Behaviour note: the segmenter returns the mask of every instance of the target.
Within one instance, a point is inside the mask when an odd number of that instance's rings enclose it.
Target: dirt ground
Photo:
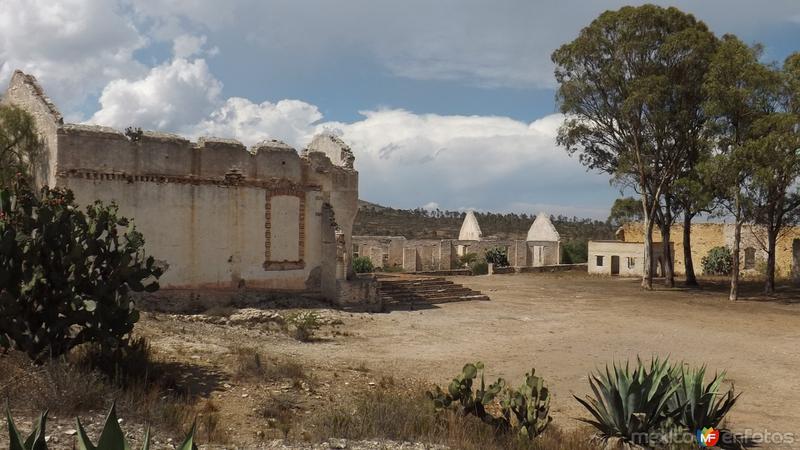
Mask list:
[[[245,343],[262,349],[268,354],[289,357],[315,368],[323,379],[345,373],[348,378],[343,384],[359,383],[366,387],[387,375],[399,379],[413,378],[424,383],[446,383],[467,361],[484,361],[490,378],[501,376],[514,383],[532,366],[550,383],[554,397],[552,409],[560,427],[572,427],[583,412],[572,396],[588,393],[587,373],[611,361],[658,355],[698,365],[706,363],[712,371],[727,371],[728,379],[742,395],[728,422],[734,432],[763,431],[800,434],[800,392],[797,375],[800,364],[800,301],[791,291],[776,300],[746,300],[733,304],[727,301],[723,289],[640,291],[637,280],[599,278],[576,273],[457,277],[452,280],[488,294],[492,301],[443,304],[420,310],[373,314],[327,311],[342,321],[333,336],[306,344],[250,327],[234,327],[183,321],[177,329],[172,319],[147,317],[140,329],[160,351],[226,371],[224,357],[231,346]],[[257,406],[260,396],[212,386],[211,398],[218,398],[229,420],[243,421]]]
[[[228,435],[228,443],[246,447],[261,445],[281,435],[262,413],[265,403],[283,398],[288,402],[278,407],[291,409],[296,415],[309,417],[321,408],[342,402],[354,392],[396,382],[399,389],[417,389],[450,381],[467,361],[484,361],[488,378],[502,377],[516,385],[531,367],[548,382],[554,396],[551,410],[558,426],[568,429],[579,425],[575,418],[585,413],[572,396],[588,394],[587,373],[612,361],[659,355],[697,365],[706,363],[712,372],[724,370],[741,398],[729,417],[729,427],[738,433],[793,433],[800,442],[800,389],[797,374],[800,367],[800,294],[785,290],[776,299],[753,298],[730,304],[721,283],[702,290],[662,290],[643,292],[635,279],[603,278],[574,273],[455,277],[451,280],[488,294],[492,300],[442,304],[414,310],[396,310],[381,314],[357,313],[327,309],[310,303],[329,323],[314,342],[300,342],[258,319],[288,313],[287,305],[262,304],[252,320],[231,321],[238,310],[201,314],[144,313],[136,333],[147,337],[160,359],[194,369],[183,374],[201,403],[212,403],[222,432]],[[306,368],[309,378],[300,383],[288,380],[263,383],[235,379],[236,349],[253,346],[267,357],[298,362]],[[760,448],[800,448],[799,442],[792,445],[764,445]],[[301,430],[292,430],[296,437],[304,437]]]

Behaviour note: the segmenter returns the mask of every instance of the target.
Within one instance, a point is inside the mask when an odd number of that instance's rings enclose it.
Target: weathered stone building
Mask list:
[[[466,215],[460,231],[458,239],[407,239],[401,236],[353,236],[353,252],[355,256],[369,257],[375,267],[401,269],[407,272],[428,271],[444,271],[462,268],[458,258],[472,252],[482,257],[489,249],[500,248],[505,250],[510,264],[515,267],[540,267],[560,264],[560,236],[546,213],[540,213],[535,219],[528,232],[526,240],[506,240],[490,237],[484,238],[475,216],[470,210]]]
[[[37,184],[73,189],[78,203],[87,204],[99,200],[118,203],[121,214],[133,218],[136,227],[146,238],[146,252],[169,266],[160,283],[164,289],[258,289],[318,292],[330,299],[349,301],[361,295],[359,287],[346,283],[350,272],[351,229],[357,212],[358,174],[353,167],[353,154],[343,142],[333,136],[317,136],[302,154],[280,141],[264,141],[248,149],[235,139],[201,138],[196,143],[179,136],[156,132],[126,133],[103,127],[66,123],[33,77],[16,71],[2,101],[23,108],[33,116],[44,146],[43,159],[36,169]]]
[[[641,276],[643,272],[643,223],[628,223],[617,231],[618,241],[593,241],[589,243],[589,273]],[[711,248],[722,246],[732,248],[734,239],[734,225],[721,223],[694,223],[691,230],[691,242],[692,258],[696,273],[702,273],[701,261],[708,253]],[[740,265],[743,273],[755,275],[763,271],[767,257],[766,246],[766,233],[763,228],[749,223],[742,226]],[[780,234],[776,246],[776,276],[786,278],[791,277],[797,279],[800,272],[800,227],[789,227]],[[671,227],[670,237],[676,275],[685,275],[683,238],[683,225],[677,224]],[[662,257],[663,253],[660,233],[656,229],[653,234],[653,246],[656,264]],[[621,258],[621,267],[618,272],[613,270],[610,259],[615,256]],[[626,268],[627,260],[630,256],[637,258],[630,269]],[[608,260],[608,264],[601,266],[597,265],[598,256]]]

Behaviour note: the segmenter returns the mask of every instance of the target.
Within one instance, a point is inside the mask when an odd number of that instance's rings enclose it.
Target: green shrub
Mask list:
[[[22,177],[17,177],[13,189],[0,190],[0,331],[0,348],[14,348],[24,352],[37,361],[61,355],[80,344],[94,342],[109,350],[124,347],[139,316],[130,297],[130,291],[156,291],[159,286],[157,280],[163,272],[155,263],[152,257],[145,258],[143,250],[144,239],[126,218],[117,216],[117,206],[96,202],[82,211],[76,206],[72,192],[68,190],[43,188],[38,198]]]
[[[459,257],[459,262],[461,266],[467,268],[471,266],[472,264],[478,260],[478,255],[475,253],[467,253]]]
[[[354,258],[352,263],[353,269],[356,273],[370,273],[374,272],[374,267],[371,259],[367,257],[362,256]]]
[[[469,267],[471,271],[472,275],[484,275],[488,274],[488,263],[483,260],[479,260],[472,263]]]
[[[310,311],[312,312],[302,312],[290,314],[286,319],[286,323],[292,336],[296,339],[305,342],[311,340],[315,332],[321,328],[322,324],[321,318],[316,312]]]
[[[562,264],[573,264],[586,263],[588,260],[588,241],[584,240],[569,240],[562,243]]]
[[[130,445],[125,438],[125,434],[119,426],[119,420],[116,415],[116,408],[112,405],[104,423],[99,440],[96,446],[92,443],[79,419],[76,419],[78,448],[88,450],[130,449]],[[41,414],[30,435],[24,439],[17,429],[8,411],[7,412],[7,422],[11,450],[47,450],[46,426],[47,412]],[[197,426],[193,425],[183,442],[177,449],[182,450],[193,450],[197,448],[194,437]],[[143,439],[142,450],[148,450],[150,446],[150,430],[148,426]]]
[[[508,387],[502,377],[487,387],[485,383],[483,364],[479,362],[474,364],[469,363],[464,366],[461,374],[452,380],[445,393],[439,386],[435,386],[434,390],[427,393],[437,410],[450,409],[457,406],[462,415],[473,415],[491,426],[500,433],[515,430],[521,437],[533,438],[543,433],[553,418],[549,415],[550,395],[541,377],[536,377],[534,369],[525,375],[525,380],[518,390]],[[500,415],[495,415],[489,412],[486,407],[494,404],[497,399],[500,407]],[[473,391],[473,384],[480,374],[480,386]]]
[[[507,252],[505,248],[497,247],[490,249],[486,251],[485,257],[486,263],[491,263],[495,265],[495,267],[508,267],[510,264],[507,256]]]
[[[731,275],[733,268],[733,257],[730,249],[724,246],[719,246],[709,250],[707,256],[703,257],[701,261],[704,274],[709,275]]]

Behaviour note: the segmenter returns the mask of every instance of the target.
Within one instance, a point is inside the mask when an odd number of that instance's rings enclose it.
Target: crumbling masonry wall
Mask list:
[[[336,258],[334,235],[343,235],[341,247],[349,249],[352,226],[357,209],[358,175],[352,165],[352,153],[340,140],[327,136],[318,137],[301,156],[296,150],[279,141],[263,142],[249,149],[237,141],[207,137],[196,142],[170,134],[147,132],[131,138],[114,129],[94,126],[66,124],[33,78],[18,71],[13,77],[3,101],[21,107],[33,115],[46,148],[43,168],[37,172],[37,183],[73,189],[79,203],[86,204],[99,200],[118,203],[121,214],[133,218],[136,228],[145,235],[147,253],[170,265],[160,283],[166,288],[211,289],[259,288],[275,290],[320,291],[327,285],[329,297],[337,281],[348,278],[349,250],[341,250],[342,258]]]
[[[511,266],[520,267],[535,267],[560,264],[560,245],[558,241],[534,241],[487,239],[478,241],[447,239],[443,240],[429,239],[407,239],[401,236],[353,236],[353,252],[359,256],[370,258],[374,266],[380,268],[397,268],[408,272],[448,270],[460,268],[459,257],[466,253],[474,253],[481,257],[490,249],[499,248],[505,249]]]
[[[701,259],[706,256],[711,248],[721,246],[733,247],[734,235],[734,225],[729,223],[694,223],[691,229],[691,236],[692,258],[696,273],[701,275],[702,271]],[[763,228],[750,224],[745,224],[742,228],[742,237],[740,247],[740,266],[745,273],[757,274],[763,267],[767,258],[766,247],[766,234]],[[780,277],[789,277],[798,278],[798,267],[794,260],[800,257],[793,248],[796,240],[800,239],[800,227],[789,227],[779,236],[776,247],[776,275]],[[670,233],[670,239],[673,245],[675,258],[674,263],[675,273],[679,275],[685,275],[683,237],[683,225],[677,224],[672,226]],[[623,226],[618,233],[620,239],[626,242],[643,242],[643,223],[630,223]],[[661,235],[656,229],[653,234],[654,243],[661,243]],[[746,251],[750,253],[751,258],[747,259]],[[800,253],[800,245],[796,249]]]

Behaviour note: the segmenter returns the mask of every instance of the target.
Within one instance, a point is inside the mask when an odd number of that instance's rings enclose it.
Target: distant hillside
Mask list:
[[[465,213],[457,211],[425,210],[420,208],[413,210],[395,209],[359,200],[359,210],[353,229],[353,235],[390,236],[401,236],[418,239],[457,239]],[[614,238],[614,228],[606,222],[596,220],[562,216],[553,216],[552,221],[561,236],[565,253],[562,259],[566,262],[586,262],[586,242],[591,239],[597,240]],[[484,236],[492,236],[502,239],[524,239],[535,217],[528,214],[509,213],[505,214],[476,212],[475,214]]]

